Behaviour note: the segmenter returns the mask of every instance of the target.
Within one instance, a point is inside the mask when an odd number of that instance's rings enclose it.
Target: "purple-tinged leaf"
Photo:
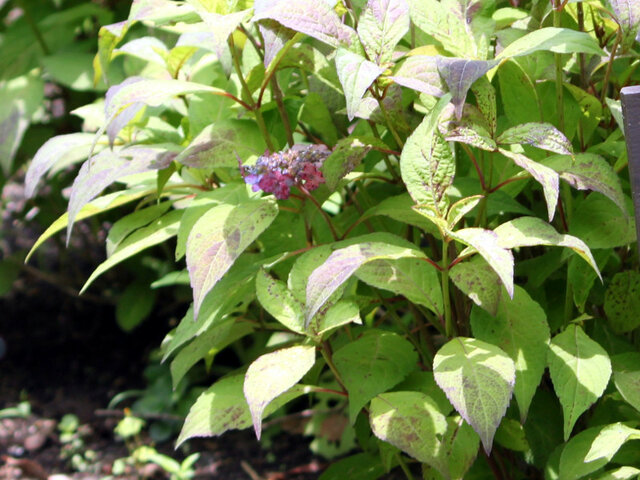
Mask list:
[[[450,277],[454,284],[477,305],[485,310],[492,315],[496,316],[504,291],[504,287],[495,271],[489,266],[483,258],[474,255],[470,260],[458,263],[450,269]]]
[[[359,20],[358,27],[358,34],[369,59],[380,65],[390,61],[395,47],[409,30],[410,23],[409,8],[406,0],[369,0]]]
[[[115,151],[108,149],[102,151],[83,164],[73,184],[69,201],[68,212],[67,244],[68,243],[76,216],[81,209],[107,187],[119,179],[127,176],[152,170],[159,170],[167,167],[171,162],[176,154],[163,148],[143,146],[134,146]]]
[[[608,0],[615,13],[618,21],[623,32],[623,45],[628,46],[632,45],[637,35],[640,35],[640,3],[636,0]]]
[[[352,120],[357,112],[361,101],[366,91],[371,85],[383,72],[384,68],[379,66],[363,57],[344,49],[338,49],[335,60],[338,76],[343,87],[346,100],[348,119]]]
[[[452,96],[452,102],[455,107],[456,119],[462,118],[462,112],[467,93],[469,89],[476,80],[483,76],[492,68],[497,65],[497,61],[472,60],[457,58],[442,57],[438,56],[436,60],[438,71],[447,85]]]
[[[217,167],[236,167],[238,163],[236,154],[242,159],[246,159],[251,156],[259,156],[265,151],[266,147],[255,122],[244,120],[226,120],[208,126],[198,134],[186,148],[177,156],[175,160],[188,167],[209,169]]]
[[[500,278],[506,289],[510,297],[513,297],[514,286],[513,279],[514,260],[511,251],[501,245],[497,234],[492,231],[479,228],[465,228],[449,234],[455,239],[475,249],[487,262]]]
[[[284,26],[276,21],[266,19],[259,22],[258,27],[264,41],[264,47],[265,51],[264,60],[264,64],[265,68],[268,67],[286,43],[294,37],[295,31]]]
[[[339,140],[336,146],[329,156],[325,160],[321,169],[328,188],[332,191],[336,189],[341,179],[350,172],[359,166],[361,162],[374,146],[387,147],[383,143],[374,137],[351,136],[346,138]]]
[[[29,125],[29,121],[20,105],[15,104],[8,106],[9,113],[3,116],[4,118],[0,119],[0,168],[5,176],[9,176],[13,167],[13,161],[25,133]]]
[[[424,254],[417,250],[379,242],[363,242],[334,251],[324,263],[313,271],[309,277],[306,290],[306,308],[305,317],[307,325],[336,290],[345,282],[363,265],[374,260],[393,260],[403,258],[424,258]]]
[[[225,204],[215,206],[201,216],[199,220],[195,223],[188,238],[186,252],[186,261],[194,297],[194,319],[198,317],[199,310],[206,295],[222,277],[244,250],[271,224],[278,212],[277,206],[273,201],[265,200],[251,200],[236,206]]]
[[[558,233],[552,226],[540,219],[535,217],[521,217],[502,224],[493,230],[498,236],[500,246],[509,249],[542,245],[547,246],[558,246],[570,248],[585,260],[594,270],[601,279],[600,272],[588,246],[580,239],[571,235]]]
[[[209,93],[219,95],[227,94],[222,90],[201,84],[176,80],[165,80],[147,79],[140,77],[131,77],[120,84],[112,87],[107,91],[105,105],[106,128],[109,132],[109,137],[114,138],[120,128],[128,122],[143,105],[157,106],[161,104],[168,98],[176,96],[197,93]],[[119,119],[120,115],[124,118]]]
[[[350,27],[342,23],[340,17],[326,1],[318,0],[297,0],[293,2],[288,0],[279,0],[271,2],[271,7],[253,16],[253,22],[265,19],[272,19],[286,27],[310,36],[336,48],[340,46],[349,46],[358,41],[356,32]]]
[[[521,154],[509,151],[502,148],[498,150],[505,156],[532,175],[533,178],[541,184],[547,206],[549,221],[553,219],[559,195],[559,175],[553,170],[541,164],[536,162]]]
[[[578,153],[573,158],[566,156],[555,156],[545,159],[544,163],[559,173],[561,178],[578,190],[589,190],[596,191],[604,195],[614,202],[622,211],[626,213],[625,197],[620,183],[620,179],[618,175],[608,162],[602,157],[598,155],[590,153]]]
[[[436,57],[427,55],[416,55],[406,58],[391,78],[398,84],[426,94],[439,97],[443,95],[446,87],[438,71],[438,69]]]
[[[71,158],[73,162],[79,161],[87,158],[91,145],[93,144],[95,135],[91,133],[74,133],[72,134],[62,135],[51,138],[40,147],[33,158],[28,169],[25,180],[25,194],[29,199],[35,194],[38,183],[52,168],[63,162],[68,166],[71,162],[68,160]]]
[[[442,97],[438,103],[415,130],[407,140],[402,151],[400,163],[402,178],[411,196],[416,204],[426,205],[434,208],[436,213],[443,217],[447,203],[445,192],[453,181],[455,173],[455,161],[449,145],[444,139],[437,128],[441,113],[448,103],[451,96],[447,95]]]
[[[532,122],[515,126],[507,129],[498,137],[497,142],[503,144],[528,144],[538,148],[556,153],[562,155],[571,155],[573,149],[570,141],[557,129],[552,125],[548,123],[542,123]]]
[[[278,53],[284,46],[287,42],[293,38],[296,32],[289,28],[274,20],[264,19],[258,22],[258,28],[262,36],[264,44],[264,65],[266,69],[269,66]],[[273,0],[255,0],[254,5],[254,9],[255,15],[259,15],[267,11],[273,4]]]
[[[262,417],[266,407],[277,397],[285,392],[299,382],[302,378],[315,364],[315,345],[298,345],[265,354],[257,358],[249,367],[246,373],[243,387],[244,395],[248,404],[256,436],[260,440],[262,425]]]

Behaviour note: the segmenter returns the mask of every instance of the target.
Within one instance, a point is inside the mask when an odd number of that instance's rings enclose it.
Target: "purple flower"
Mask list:
[[[254,166],[240,166],[240,170],[246,183],[252,186],[253,191],[261,190],[267,193],[272,193],[279,199],[288,199],[292,186],[303,186],[309,191],[317,189],[325,180],[320,169],[325,159],[329,156],[330,152],[327,148],[321,145],[296,145],[290,149],[268,155],[261,155]]]

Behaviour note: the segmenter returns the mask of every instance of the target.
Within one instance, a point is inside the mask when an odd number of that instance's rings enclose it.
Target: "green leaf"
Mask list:
[[[92,284],[95,279],[114,266],[146,249],[164,242],[176,235],[182,212],[178,210],[173,210],[168,213],[160,217],[146,226],[137,230],[120,243],[111,256],[97,267],[81,289],[80,293],[83,293]]]
[[[349,343],[334,353],[333,361],[340,374],[349,394],[349,416],[353,424],[359,412],[366,403],[377,395],[390,389],[404,379],[415,367],[419,357],[410,343],[400,336],[390,332],[383,332],[374,330],[359,339]]]
[[[536,123],[532,122],[515,126],[507,129],[498,137],[497,142],[503,144],[526,144],[562,155],[571,155],[573,149],[570,141],[557,129],[552,125],[548,123]]]
[[[599,192],[607,197],[618,205],[623,212],[626,212],[625,197],[621,185],[619,176],[605,159],[598,155],[590,153],[580,153],[571,157],[565,156],[555,156],[545,159],[544,163],[558,172],[561,178],[578,190],[590,190]]]
[[[253,332],[252,326],[246,323],[236,323],[234,318],[220,323],[213,325],[205,331],[197,336],[182,349],[178,353],[170,364],[170,368],[174,391],[177,388],[179,383],[191,368],[194,365],[203,358],[208,358],[212,359],[219,352],[235,341]]]
[[[472,300],[477,305],[485,310],[493,316],[497,315],[498,310],[504,291],[504,287],[495,271],[486,262],[483,258],[475,257],[467,261],[458,263],[451,268],[449,274],[450,278],[458,288]]]
[[[528,55],[537,51],[550,51],[556,53],[585,53],[600,56],[605,56],[605,52],[599,47],[596,39],[586,33],[566,28],[546,27],[531,32],[516,40],[507,46],[500,54],[496,56],[496,59],[507,59],[513,57]]]
[[[605,295],[604,308],[607,318],[608,323],[614,332],[619,334],[629,332],[640,326],[640,274],[633,271],[625,271],[616,274],[608,287]]]
[[[574,211],[570,227],[570,232],[581,239],[592,249],[619,247],[636,241],[635,223],[633,217],[622,211],[611,201],[598,193],[593,193],[578,204]]]
[[[611,359],[613,367],[613,379],[615,387],[620,393],[626,402],[633,406],[636,410],[640,411],[640,353],[633,352],[614,355]]]
[[[246,201],[249,199],[248,190],[245,184],[232,183],[211,191],[197,193],[196,195],[184,212],[178,233],[175,256],[175,260],[180,260],[186,253],[186,247],[189,235],[193,227],[200,217],[215,205],[224,204],[237,205]]]
[[[435,380],[459,413],[473,428],[479,435],[486,453],[490,452],[494,435],[505,413],[513,392],[515,380],[515,364],[504,351],[495,346],[473,338],[457,337],[445,344],[435,355],[433,368]]]
[[[389,260],[382,259],[374,260],[363,265],[357,270],[356,275],[363,282],[380,289],[388,290],[405,297],[413,303],[425,306],[440,317],[443,311],[441,290],[439,278],[434,267],[423,260],[411,258],[403,258],[405,259]]]
[[[128,332],[132,330],[148,317],[152,310],[156,299],[156,292],[150,289],[148,284],[141,281],[137,281],[129,285],[124,291],[118,299],[116,306],[116,320],[118,324],[124,331]]]
[[[541,103],[535,85],[528,73],[515,60],[510,60],[501,65],[497,73],[500,88],[501,104],[510,125],[517,125],[542,120]]]
[[[300,345],[279,350],[260,356],[249,367],[245,376],[243,391],[251,412],[251,417],[257,438],[260,439],[262,426],[262,416],[267,406],[276,398],[299,382],[302,378],[313,366],[315,362],[315,345]]]
[[[613,470],[611,470],[597,477],[596,480],[629,480],[636,479],[639,474],[640,474],[640,470],[636,468],[628,466],[624,466]]]
[[[375,456],[369,453],[358,453],[334,462],[320,475],[319,480],[342,480],[345,478],[352,480],[375,480],[385,474],[385,469],[379,456]]]
[[[166,345],[163,358],[163,362],[176,350],[190,340],[206,331],[212,326],[220,322],[233,313],[246,311],[247,305],[254,300],[255,288],[255,275],[259,268],[259,259],[255,255],[243,254],[234,264],[204,299],[198,319],[194,319],[193,304],[189,309],[172,335],[170,342]]]
[[[545,369],[550,335],[545,313],[537,302],[533,301],[524,289],[516,286],[513,299],[501,297],[497,314],[493,317],[484,311],[474,307],[471,314],[471,325],[474,336],[479,339],[497,346],[504,350],[515,363],[516,373],[516,380],[514,392],[519,407],[521,422],[524,423],[533,397],[536,392]]]
[[[115,222],[109,230],[106,240],[107,257],[110,257],[125,238],[137,229],[144,227],[168,211],[173,202],[163,202],[134,212],[121,218]]]
[[[621,423],[615,423],[605,426],[591,428],[579,433],[566,444],[560,456],[559,473],[560,478],[568,480],[576,480],[596,471],[609,463],[621,446],[628,441],[640,438],[640,431],[629,427]]]
[[[479,228],[466,228],[454,232],[450,232],[451,237],[475,249],[487,262],[500,278],[510,297],[513,297],[513,278],[514,260],[511,251],[501,246],[499,237],[495,232]]]
[[[413,209],[414,203],[411,197],[406,193],[399,195],[388,197],[383,200],[378,204],[366,211],[361,217],[362,220],[378,215],[386,216],[400,222],[415,226],[429,233],[435,234],[439,231],[435,227],[433,222],[425,219],[425,217]]]
[[[306,308],[305,317],[307,326],[312,318],[322,307],[336,290],[345,282],[363,265],[374,260],[393,260],[403,258],[424,258],[422,251],[379,242],[362,242],[357,244],[334,251],[324,263],[313,271],[309,277],[306,289]]]
[[[341,179],[347,174],[359,166],[361,162],[374,145],[381,143],[374,138],[370,138],[359,136],[349,136],[338,141],[334,149],[331,153],[324,161],[321,169],[329,190],[334,191],[337,187]],[[380,145],[384,148],[384,144]]]
[[[92,63],[94,57],[91,53],[69,52],[60,52],[43,58],[42,63],[45,71],[55,82],[63,85],[76,91],[106,90],[105,83],[94,85],[94,78]]]
[[[224,204],[213,207],[204,214],[200,218],[194,225],[189,235],[186,250],[186,260],[194,296],[194,314],[196,318],[206,294],[211,290],[238,257],[271,223],[279,212],[277,206],[274,202],[267,200],[250,200],[237,206]]]
[[[575,423],[581,414],[595,402],[603,394],[611,375],[611,363],[605,350],[597,343],[588,337],[579,326],[572,324],[552,339],[549,352],[548,364],[554,388],[562,406],[564,418],[564,440],[568,439]]]
[[[260,303],[267,312],[286,327],[296,333],[305,334],[304,321],[303,304],[295,298],[284,282],[277,280],[272,277],[264,270],[260,270],[256,278],[256,294]]]
[[[236,374],[219,380],[206,391],[200,395],[190,410],[185,421],[181,432],[176,442],[176,448],[189,438],[211,436],[217,436],[229,430],[236,429],[245,429],[252,425],[251,413],[244,397],[243,388],[245,376],[241,374]],[[265,410],[264,416],[268,416],[283,405],[305,393],[306,388],[298,384],[269,404]]]
[[[505,417],[502,421],[495,435],[495,441],[500,445],[511,450],[521,452],[526,452],[530,451],[530,447],[527,441],[524,429],[520,422],[510,418]]]
[[[402,151],[400,165],[402,178],[411,196],[416,204],[424,204],[432,206],[443,216],[447,200],[445,194],[448,187],[452,184],[455,172],[455,162],[450,148],[437,129],[440,114],[450,100],[450,94],[442,97],[433,109],[423,120],[407,140]]]
[[[358,109],[364,95],[367,90],[376,79],[385,69],[379,66],[363,57],[348,50],[341,48],[337,50],[335,58],[337,72],[345,94],[347,110],[349,120],[353,119]]]
[[[473,84],[471,88],[476,99],[476,103],[478,108],[481,112],[488,124],[490,136],[493,138],[496,132],[497,124],[497,111],[496,90],[486,77],[481,77]]]
[[[549,221],[553,220],[558,199],[559,193],[559,175],[552,169],[534,161],[522,154],[513,152],[500,148],[500,153],[513,161],[517,165],[527,171],[537,181],[541,184],[547,206]]]
[[[476,195],[469,197],[465,197],[451,205],[447,214],[447,221],[449,225],[449,229],[453,229],[469,212],[473,210],[484,197],[483,195]]]
[[[266,147],[257,126],[254,121],[232,119],[219,122],[205,127],[175,159],[182,164],[194,168],[210,169],[220,167],[230,167],[237,168],[238,164],[237,155],[244,160],[252,156],[258,156],[265,152]]]
[[[152,192],[138,188],[134,188],[129,190],[115,192],[98,198],[82,207],[75,217],[77,221],[82,220],[113,209],[141,198]],[[68,227],[68,213],[65,213],[50,225],[34,244],[24,262],[28,261],[35,251],[47,240]]]
[[[576,237],[566,234],[560,234],[549,224],[535,217],[521,217],[502,224],[493,230],[498,236],[498,242],[501,247],[510,249],[522,247],[528,247],[540,245],[553,246],[560,246],[570,248],[586,261],[601,279],[600,272],[588,246],[583,241]]]
[[[454,480],[461,480],[465,478],[465,475],[474,462],[477,456],[480,440],[475,431],[459,416],[447,417],[447,429],[441,440],[441,444],[434,465],[445,477]]]
[[[360,315],[360,308],[356,302],[345,300],[340,300],[335,303],[328,302],[323,309],[322,308],[311,321],[307,331],[316,337],[326,338],[326,333],[330,332],[343,325],[350,323],[363,324]]]
[[[359,19],[357,31],[366,53],[369,58],[379,65],[390,61],[396,45],[409,30],[410,23],[409,10],[406,0],[370,0],[367,4]]]
[[[478,51],[475,40],[472,34],[467,28],[466,22],[454,13],[453,9],[436,0],[409,0],[411,20],[418,28],[431,36],[436,40],[441,43],[444,48],[455,55],[464,58],[477,58]]]
[[[445,434],[447,427],[446,417],[440,413],[437,406],[429,396],[419,392],[392,392],[379,395],[372,400],[369,417],[372,430],[375,436],[395,446],[419,461],[430,464],[436,464],[440,447],[440,437]]]

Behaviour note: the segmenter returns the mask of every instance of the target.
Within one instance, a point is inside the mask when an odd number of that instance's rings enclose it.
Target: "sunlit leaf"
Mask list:
[[[512,359],[498,347],[473,338],[458,337],[449,341],[439,350],[434,358],[433,368],[435,380],[461,416],[470,424],[480,437],[484,448],[487,453],[491,451],[493,438],[512,396],[515,380],[515,365]]]
[[[295,385],[313,366],[315,362],[315,345],[301,345],[282,349],[262,355],[249,366],[245,376],[243,391],[251,412],[251,417],[257,438],[260,439],[262,427],[262,417],[266,408],[272,401]]]
[[[552,339],[549,352],[548,364],[554,388],[562,406],[564,417],[564,439],[568,439],[575,423],[582,413],[594,403],[603,393],[609,381],[611,374],[611,363],[606,352],[601,346],[586,335],[580,326],[572,324]]]

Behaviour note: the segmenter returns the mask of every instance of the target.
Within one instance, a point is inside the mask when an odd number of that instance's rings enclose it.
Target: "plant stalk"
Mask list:
[[[442,252],[442,260],[441,283],[443,298],[443,302],[445,325],[445,333],[448,338],[453,338],[455,335],[455,327],[453,323],[451,307],[451,299],[449,289],[449,278],[448,255],[449,242],[447,238],[443,239]]]
[[[249,88],[243,75],[239,61],[238,55],[234,44],[233,35],[230,35],[228,41],[235,70],[239,78],[242,88],[247,100],[251,103],[251,109],[255,115],[256,121],[270,153],[276,152],[276,150],[266,127],[263,116],[258,104],[254,101]]]
[[[558,118],[558,126],[560,131],[564,132],[565,121],[564,116],[564,90],[563,81],[562,58],[560,53],[554,53],[555,67],[556,99],[557,106],[556,106]],[[562,4],[560,0],[555,0],[555,7],[553,10],[553,23],[554,27],[559,28],[561,27]]]

